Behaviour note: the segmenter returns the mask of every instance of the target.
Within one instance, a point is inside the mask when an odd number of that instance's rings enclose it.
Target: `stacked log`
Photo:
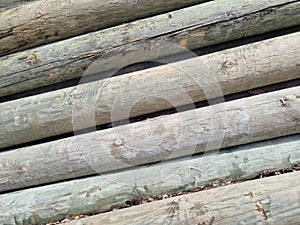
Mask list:
[[[265,141],[253,144],[229,148],[221,154],[198,156],[190,159],[186,158],[154,165],[139,167],[130,170],[71,181],[23,190],[16,192],[0,195],[0,205],[4,208],[1,212],[0,223],[13,225],[22,224],[39,224],[45,221],[61,220],[68,217],[97,212],[105,212],[111,209],[126,206],[126,202],[134,201],[138,204],[156,199],[163,194],[165,195],[192,190],[200,187],[217,185],[224,182],[231,182],[254,178],[261,175],[262,171],[270,173],[274,170],[291,168],[300,162],[299,146],[300,146],[299,135]],[[277,188],[286,194],[285,185],[293,186],[297,191],[299,178],[282,182],[275,177],[276,185],[267,188]],[[271,214],[278,217],[282,212],[282,218],[295,207],[291,204],[280,207],[280,211],[272,212],[275,207],[272,202]],[[252,192],[256,186],[261,190],[265,185],[255,181],[256,185],[247,184]],[[224,197],[228,196],[226,191],[221,191]],[[281,195],[276,201],[284,200]],[[216,202],[216,199],[208,199],[208,201]],[[220,188],[213,192],[218,194]],[[263,221],[263,216],[257,220]],[[286,188],[290,194],[290,188]]]
[[[117,26],[51,44],[16,53],[0,58],[0,65],[3,71],[0,75],[0,96],[12,94],[63,81],[81,77],[97,58],[100,65],[97,72],[120,68],[129,64],[153,59],[220,43],[298,25],[300,24],[299,2],[287,0],[258,1],[254,0],[232,0],[228,6],[228,0],[217,0],[148,18]],[[7,36],[0,40],[0,48],[11,48],[15,44],[7,42]],[[35,29],[34,32],[52,32],[48,26],[43,29]],[[162,42],[182,47],[170,48],[170,45],[162,46]],[[11,37],[14,41],[27,36],[22,33],[22,37]],[[37,38],[41,41],[45,40],[37,36],[29,36],[33,39]],[[80,22],[79,26],[85,30],[85,25]],[[6,33],[7,31],[0,29],[0,33]],[[62,26],[54,26],[55,30]],[[129,60],[122,62],[124,58]],[[31,4],[25,7],[32,7]],[[50,3],[48,7],[53,7]],[[23,43],[18,40],[18,44]]]
[[[90,0],[86,1],[82,0],[65,1],[49,0],[40,0],[30,4],[26,4],[20,7],[5,11],[0,13],[0,21],[2,21],[1,31],[2,37],[0,40],[0,55],[6,54],[22,50],[47,43],[72,37],[89,32],[101,29],[137,19],[192,5],[204,2],[204,0],[186,0],[182,1],[176,0],[169,1],[169,0],[159,2],[154,0],[140,1],[129,0],[131,1],[120,0],[116,1],[112,0]]]
[[[143,71],[131,73],[73,87],[0,104],[1,109],[0,114],[4,126],[0,131],[0,147],[7,147],[15,144],[19,144],[99,125],[136,116],[142,115],[172,107],[178,107],[183,105],[214,98],[274,83],[300,78],[298,63],[300,59],[300,50],[295,47],[300,40],[299,33],[292,34],[227,50],[166,65],[157,67]],[[137,107],[133,107],[136,101],[140,102]],[[84,118],[91,117],[90,121]],[[90,110],[90,114],[85,112]]]
[[[9,225],[56,224],[66,218],[78,218],[100,213],[68,224],[259,224],[286,224],[299,223],[299,184],[300,146],[300,91],[299,48],[300,2],[293,0],[220,0],[212,1],[200,0],[168,1],[81,0],[73,1],[51,0],[14,0],[9,2],[0,0],[0,125],[0,223]],[[152,60],[159,64],[150,68],[119,73],[118,69]],[[288,174],[260,179],[271,174],[287,173]]]
[[[73,221],[65,224],[74,225],[90,225],[99,224],[116,225],[152,223],[153,224],[182,224],[186,223],[191,224],[230,224],[237,225],[242,223],[249,224],[266,224],[270,222],[275,225],[288,224],[300,224],[299,178],[299,172],[292,174],[282,175],[282,177],[277,177],[267,178],[263,181],[259,180],[250,181],[221,188],[172,198],[147,204],[140,206],[99,215],[77,221]],[[289,194],[285,193],[287,189]]]
[[[213,150],[299,133],[300,129],[300,87],[288,89],[255,96],[174,114],[154,118],[148,120],[72,137],[51,142],[1,153],[0,175],[4,178],[0,186],[1,191],[16,189],[46,183],[99,173],[107,172],[143,164],[151,163]],[[26,167],[24,175],[20,171]]]

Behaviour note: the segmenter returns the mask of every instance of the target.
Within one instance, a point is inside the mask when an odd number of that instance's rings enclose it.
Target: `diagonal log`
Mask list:
[[[151,0],[143,1],[127,0],[71,0],[67,1],[63,0],[41,0],[20,7],[0,12],[0,19],[1,23],[0,30],[0,55],[6,54],[22,50],[71,37],[123,23],[169,11],[180,8],[185,7],[204,2],[206,0],[167,0],[163,1]]]
[[[0,116],[1,120],[0,137],[0,148],[27,142],[78,130],[97,125],[141,115],[173,107],[177,107],[195,102],[222,96],[266,85],[294,79],[300,77],[299,69],[300,49],[295,47],[299,41],[300,37],[299,33],[295,33],[239,47],[154,68],[98,81],[60,90],[0,104]]]
[[[59,42],[21,52],[0,58],[0,97],[71,79],[81,77],[89,66],[98,58],[100,62],[100,71],[118,68],[124,64],[118,65],[120,57],[129,59],[124,66],[138,61],[149,60],[177,53],[189,49],[195,49],[220,43],[293,26],[300,25],[300,2],[287,0],[265,0],[261,1],[251,0],[233,0],[229,2],[225,0],[217,0],[145,19],[136,21],[107,29]],[[0,49],[14,46],[4,42],[5,38],[0,40]],[[160,46],[162,42],[171,43],[180,47],[174,48]],[[143,48],[145,51],[137,55]]]
[[[100,131],[90,133],[33,146],[0,153],[0,177],[4,179],[0,186],[0,191],[10,190],[83,176],[117,170],[143,164],[171,159],[183,156],[189,156],[195,153],[209,151],[293,134],[300,133],[300,86],[283,90],[232,101],[215,105],[151,119]]]
[[[11,225],[23,224],[24,225],[36,223],[37,224],[45,223],[56,220],[61,220],[66,217],[105,211],[124,206],[126,201],[133,201],[134,198],[137,203],[158,197],[162,194],[172,194],[198,188],[202,186],[216,184],[220,182],[237,181],[256,177],[263,171],[276,170],[290,168],[295,164],[300,163],[300,136],[296,135],[242,146],[234,147],[222,151],[217,155],[206,155],[194,157],[190,159],[182,159],[148,166],[138,167],[130,170],[98,176],[39,187],[29,189],[0,195],[0,204],[2,208],[0,220],[2,224],[8,223]]]
[[[88,225],[105,224],[109,225],[162,224],[173,224],[177,225],[184,224],[214,224],[218,225],[227,224],[237,225],[242,224],[272,224],[276,225],[287,224],[300,224],[300,195],[299,191],[300,185],[300,172],[294,172],[294,173],[236,184],[206,191],[180,196],[151,203],[117,211],[102,214],[77,221],[68,222],[67,225]]]

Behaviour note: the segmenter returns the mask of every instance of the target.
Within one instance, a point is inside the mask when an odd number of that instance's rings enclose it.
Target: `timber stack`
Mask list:
[[[145,1],[127,0],[20,0],[8,1],[0,0],[0,181],[0,224],[8,225],[55,224],[83,225],[102,224],[261,224],[300,224],[300,29],[300,0],[211,0],[149,0]]]

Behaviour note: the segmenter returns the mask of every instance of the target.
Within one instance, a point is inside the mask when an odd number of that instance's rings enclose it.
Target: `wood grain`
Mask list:
[[[235,147],[220,151],[219,154],[198,156],[190,159],[181,159],[149,166],[137,167],[133,169],[116,173],[109,173],[105,175],[39,187],[0,195],[0,204],[2,208],[0,220],[2,224],[8,223],[11,225],[23,224],[24,225],[36,223],[36,224],[45,223],[56,220],[61,220],[68,216],[73,216],[98,212],[104,212],[113,208],[123,207],[126,201],[133,201],[140,202],[155,198],[163,194],[172,194],[198,188],[200,186],[216,184],[220,182],[237,181],[257,177],[261,171],[277,170],[291,167],[292,165],[300,162],[300,136],[296,135],[247,145]]]
[[[198,152],[208,152],[212,150],[249,143],[294,134],[300,132],[300,86],[283,90],[201,108],[155,118],[96,132],[90,133],[33,146],[0,153],[0,177],[4,179],[0,186],[0,191],[10,190],[88,175],[127,168],[137,165],[167,160],[183,156],[189,156]]]
[[[77,37],[6,56],[0,58],[0,97],[71,79],[81,77],[97,58],[99,63],[98,72],[119,68],[138,61],[149,60],[173,54],[191,49],[195,49],[220,43],[293,26],[300,25],[300,6],[298,1],[280,0],[265,0],[261,1],[251,0],[232,0],[229,5],[227,0],[217,0],[172,12],[140,20]],[[3,37],[0,41],[0,48],[13,48],[16,46],[3,42],[7,39]],[[178,47],[163,46],[163,43],[170,43]],[[38,38],[43,41],[41,37],[34,35],[30,38]],[[24,38],[23,34],[15,40]],[[52,29],[61,29],[61,25]],[[51,28],[42,32],[51,32]],[[39,33],[39,28],[34,31]],[[17,44],[23,44],[19,40]],[[81,23],[80,27],[85,28]],[[69,25],[63,28],[68,29]]]
[[[1,121],[0,134],[0,148],[27,142],[82,129],[131,117],[189,104],[202,100],[209,99],[266,85],[294,79],[300,77],[299,69],[300,49],[295,47],[300,40],[299,32],[292,34],[239,47],[154,68],[142,71],[106,79],[73,87],[0,104],[1,109],[0,114]]]

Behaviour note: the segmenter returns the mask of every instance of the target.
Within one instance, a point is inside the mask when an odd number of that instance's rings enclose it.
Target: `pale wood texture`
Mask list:
[[[34,1],[38,1],[36,0],[0,0],[0,11],[4,11],[8,9],[14,8],[22,5],[27,4]]]
[[[0,55],[18,51],[43,44],[59,40],[97,30],[122,23],[176,9],[200,3],[206,0],[167,0],[163,1],[151,0],[79,0],[41,0],[23,6],[2,12],[0,12],[0,19],[1,23],[0,30],[1,37],[0,42]]]
[[[186,60],[146,70],[115,77],[73,87],[0,104],[1,109],[0,114],[1,121],[0,136],[0,148],[18,144],[85,128],[118,120],[149,113],[169,108],[173,106],[176,107],[207,99],[213,98],[261,86],[293,79],[300,77],[298,64],[300,60],[300,49],[295,47],[300,41],[299,33],[292,34],[207,55]]]
[[[0,195],[0,205],[2,209],[0,220],[1,225],[7,223],[11,225],[24,224],[38,224],[63,219],[68,216],[73,216],[98,212],[104,212],[111,209],[124,206],[125,202],[134,199],[138,201],[146,201],[150,198],[155,198],[162,194],[172,194],[197,188],[203,185],[207,185],[218,184],[219,182],[236,181],[253,178],[259,175],[260,172],[268,170],[275,170],[287,168],[291,168],[293,164],[300,162],[300,135],[286,137],[222,150],[218,155],[207,155],[199,156],[189,159],[184,159],[147,166],[139,167],[130,170],[83,179],[19,191],[20,192],[11,193]]]
[[[2,70],[0,74],[0,96],[3,96],[79,77],[83,75],[86,70],[95,60],[101,56],[99,70],[114,69],[123,66],[118,64],[120,60],[127,59],[127,65],[139,61],[148,60],[176,53],[185,49],[194,49],[262,33],[276,30],[300,24],[300,3],[287,0],[265,0],[261,1],[251,0],[232,0],[229,5],[228,0],[217,0],[191,7],[122,25],[44,46],[0,58],[0,66]],[[161,41],[181,46],[181,48],[162,47]],[[0,42],[0,48],[11,46]],[[5,38],[1,38],[3,43]]]
[[[289,174],[241,183],[224,187],[176,197],[117,211],[102,214],[78,221],[74,221],[66,224],[73,225],[93,225],[104,224],[109,225],[166,224],[178,225],[185,224],[206,224],[204,225],[218,224],[222,225],[227,224],[234,225],[247,224],[264,224],[281,225],[283,224],[296,225],[300,223],[300,172],[295,172]]]
[[[196,152],[203,152],[283,136],[300,132],[300,87],[283,90],[206,107],[151,119],[96,132],[90,133],[33,146],[0,153],[0,176],[2,180],[0,184],[0,191],[2,191],[77,177],[131,167],[137,165],[175,158],[181,156],[189,156]]]

